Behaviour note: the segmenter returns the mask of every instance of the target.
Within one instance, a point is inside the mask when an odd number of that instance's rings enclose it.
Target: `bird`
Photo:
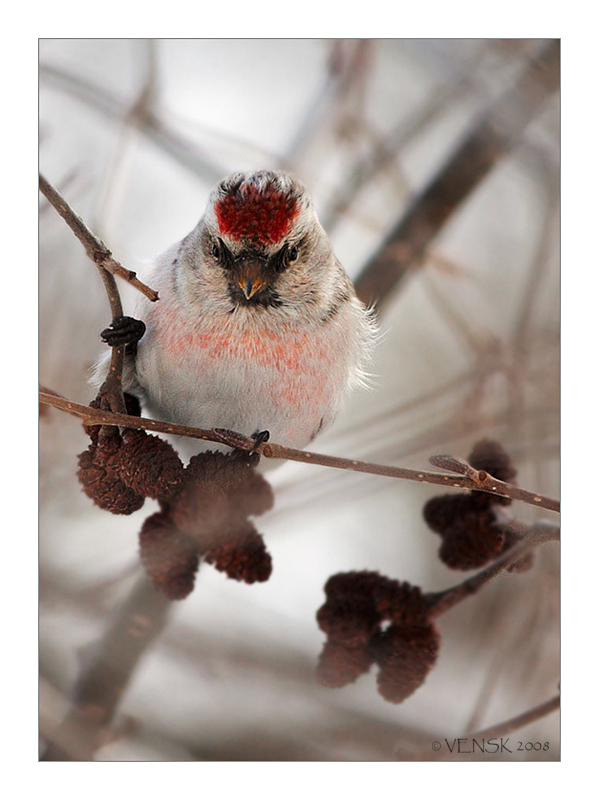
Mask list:
[[[321,224],[308,191],[298,179],[280,170],[238,172],[219,182],[211,192],[204,212],[194,230],[156,259],[146,277],[149,284],[160,293],[155,304],[140,295],[133,320],[138,320],[138,342],[126,348],[122,382],[124,392],[138,399],[145,412],[157,419],[193,427],[230,429],[247,437],[261,437],[291,448],[303,448],[333,423],[345,394],[356,385],[368,383],[368,368],[378,331],[374,313],[360,301]],[[108,344],[119,343],[119,328],[128,328],[124,322],[114,324],[102,334]],[[101,383],[110,356],[109,350],[96,368],[95,384]],[[194,453],[201,445],[193,440]]]

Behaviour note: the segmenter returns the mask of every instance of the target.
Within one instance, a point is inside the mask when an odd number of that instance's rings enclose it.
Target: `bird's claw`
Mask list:
[[[253,447],[250,451],[249,450],[250,454],[254,454],[259,446],[269,440],[270,434],[268,430],[265,430],[252,434],[251,439],[255,442]]]
[[[135,348],[137,344],[144,334],[146,329],[144,322],[128,316],[122,316],[113,319],[109,327],[103,330],[100,335],[103,341],[111,347],[125,345],[129,348]]]
[[[230,447],[239,450],[247,452],[251,450],[253,446],[253,440],[249,438],[228,429],[220,428],[213,428],[211,432],[213,433],[217,441]]]
[[[248,457],[254,457],[259,461],[259,454],[256,449],[263,443],[267,441],[270,437],[269,431],[265,431],[257,432],[250,437],[246,437],[228,429],[214,428],[211,430],[218,442],[226,445],[230,447],[235,451],[232,455]]]

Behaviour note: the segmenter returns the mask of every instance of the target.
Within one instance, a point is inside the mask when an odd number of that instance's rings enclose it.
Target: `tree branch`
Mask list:
[[[96,264],[101,274],[103,269],[112,275],[117,275],[143,294],[151,301],[155,303],[159,298],[158,293],[139,280],[135,272],[124,267],[114,259],[111,252],[106,246],[86,225],[83,221],[71,208],[65,200],[41,174],[39,180],[40,191],[70,227],[84,247],[87,255]],[[122,307],[119,314],[117,302],[120,306],[120,299],[115,298],[114,293],[111,287],[109,298],[113,312],[113,317],[122,316]]]
[[[534,506],[557,512],[560,506],[559,501],[520,488],[496,479],[484,473],[486,477],[481,480],[479,471],[475,479],[466,475],[443,474],[392,466],[388,466],[315,453],[286,447],[270,442],[257,445],[255,440],[234,432],[220,429],[201,429],[96,409],[79,404],[47,391],[40,391],[39,402],[53,406],[81,418],[85,425],[113,425],[146,430],[204,440],[222,444],[235,448],[259,453],[267,458],[281,459],[394,478],[471,490],[479,490],[521,501]]]
[[[475,575],[459,584],[442,592],[429,594],[430,607],[429,618],[436,618],[452,608],[460,602],[476,593],[484,586],[500,574],[533,547],[553,541],[558,541],[560,533],[558,526],[543,522],[539,522],[528,529],[528,534],[524,539],[482,570]]]
[[[167,128],[160,118],[146,108],[138,109],[141,113],[131,114],[118,97],[91,82],[58,67],[46,64],[40,64],[40,78],[106,116],[112,120],[125,120],[127,124],[135,126],[146,137],[177,162],[210,184],[216,183],[227,173],[196,145],[180,136],[176,131]]]
[[[468,739],[485,740],[504,737],[552,713],[560,708],[560,694],[515,717],[482,730],[468,734]],[[417,751],[412,751],[400,746],[396,748],[395,753],[397,760],[422,761],[437,761],[441,755],[441,751],[431,753],[430,748]]]
[[[531,61],[515,84],[493,105],[449,159],[434,179],[414,201],[382,244],[363,269],[355,284],[358,295],[367,305],[375,304],[381,307],[407,273],[421,262],[430,243],[469,194],[476,188],[500,159],[515,147],[527,126],[539,112],[547,99],[559,88],[560,72],[560,40],[550,40],[538,56]]]
[[[499,738],[512,733],[559,709],[560,707],[560,694],[545,702],[538,705],[533,708],[502,723],[498,723],[480,731],[470,734],[470,738],[487,739],[494,737]]]
[[[141,292],[153,302],[159,300],[158,293],[138,280],[135,272],[126,269],[113,259],[111,251],[105,245],[85,224],[75,213],[64,199],[40,173],[39,178],[40,190],[68,225],[82,244],[88,256],[97,267],[105,287],[111,310],[113,320],[124,315],[120,296],[114,275],[117,274]],[[108,403],[112,411],[126,413],[126,408],[121,385],[125,351],[125,345],[112,347],[110,364],[106,378],[100,390],[100,394]]]
[[[50,736],[51,742],[42,760],[91,760],[96,750],[102,745],[122,696],[130,681],[135,668],[144,653],[164,628],[172,602],[154,586],[145,573],[139,578],[129,595],[118,610],[104,635],[96,645],[97,652],[80,674],[73,692],[72,707],[64,720]]]

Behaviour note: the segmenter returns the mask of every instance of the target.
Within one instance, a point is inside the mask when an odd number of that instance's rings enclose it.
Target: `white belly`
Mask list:
[[[292,336],[262,330],[258,333],[236,329],[234,323],[225,320],[223,325],[189,330],[176,325],[163,326],[158,330],[149,330],[140,344],[136,363],[137,377],[147,396],[148,410],[158,418],[200,428],[220,427],[230,429],[249,436],[259,431],[268,430],[272,441],[286,446],[302,448],[322,429],[331,423],[337,411],[347,380],[348,365],[343,344],[336,336],[318,342],[308,332],[299,332]]]

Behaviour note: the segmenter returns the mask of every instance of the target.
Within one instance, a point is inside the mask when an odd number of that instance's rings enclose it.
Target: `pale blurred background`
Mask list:
[[[547,40],[418,39],[338,40],[108,40],[47,39],[40,42],[40,170],[126,266],[137,271],[195,226],[213,183],[237,169],[285,168],[305,182],[342,263],[354,280],[390,231],[484,115],[547,45]],[[276,493],[275,509],[256,521],[275,563],[267,584],[240,585],[205,565],[192,595],[174,606],[163,632],[138,664],[114,719],[114,735],[95,753],[98,760],[391,760],[399,749],[428,757],[432,740],[454,739],[514,716],[556,695],[559,676],[559,571],[556,544],[537,551],[532,572],[504,577],[440,619],[442,646],[438,664],[422,687],[399,707],[385,702],[376,690],[374,672],[339,690],[319,688],[313,674],[324,638],[315,621],[327,577],[340,571],[369,569],[437,592],[464,579],[437,561],[438,538],[422,520],[422,507],[436,487],[287,463],[269,476]],[[559,95],[551,92],[509,154],[501,158],[443,226],[421,265],[399,284],[379,315],[382,334],[373,365],[373,387],[350,396],[335,426],[311,447],[319,452],[427,470],[429,456],[447,452],[465,458],[477,438],[496,437],[513,457],[521,487],[559,496]],[[61,719],[78,675],[93,656],[94,646],[138,578],[137,538],[141,522],[155,509],[150,501],[132,517],[115,517],[93,506],[76,483],[76,457],[88,444],[78,420],[52,409],[40,417],[40,627],[42,742]],[[57,213],[40,201],[40,383],[80,403],[90,402],[89,370],[102,349],[98,333],[111,320],[105,294],[94,266]],[[503,760],[558,760],[559,716],[556,712],[513,735],[511,741],[550,742],[548,750],[503,754]],[[508,511],[526,522],[555,516],[515,502]],[[121,284],[126,311],[132,312],[133,292]]]

